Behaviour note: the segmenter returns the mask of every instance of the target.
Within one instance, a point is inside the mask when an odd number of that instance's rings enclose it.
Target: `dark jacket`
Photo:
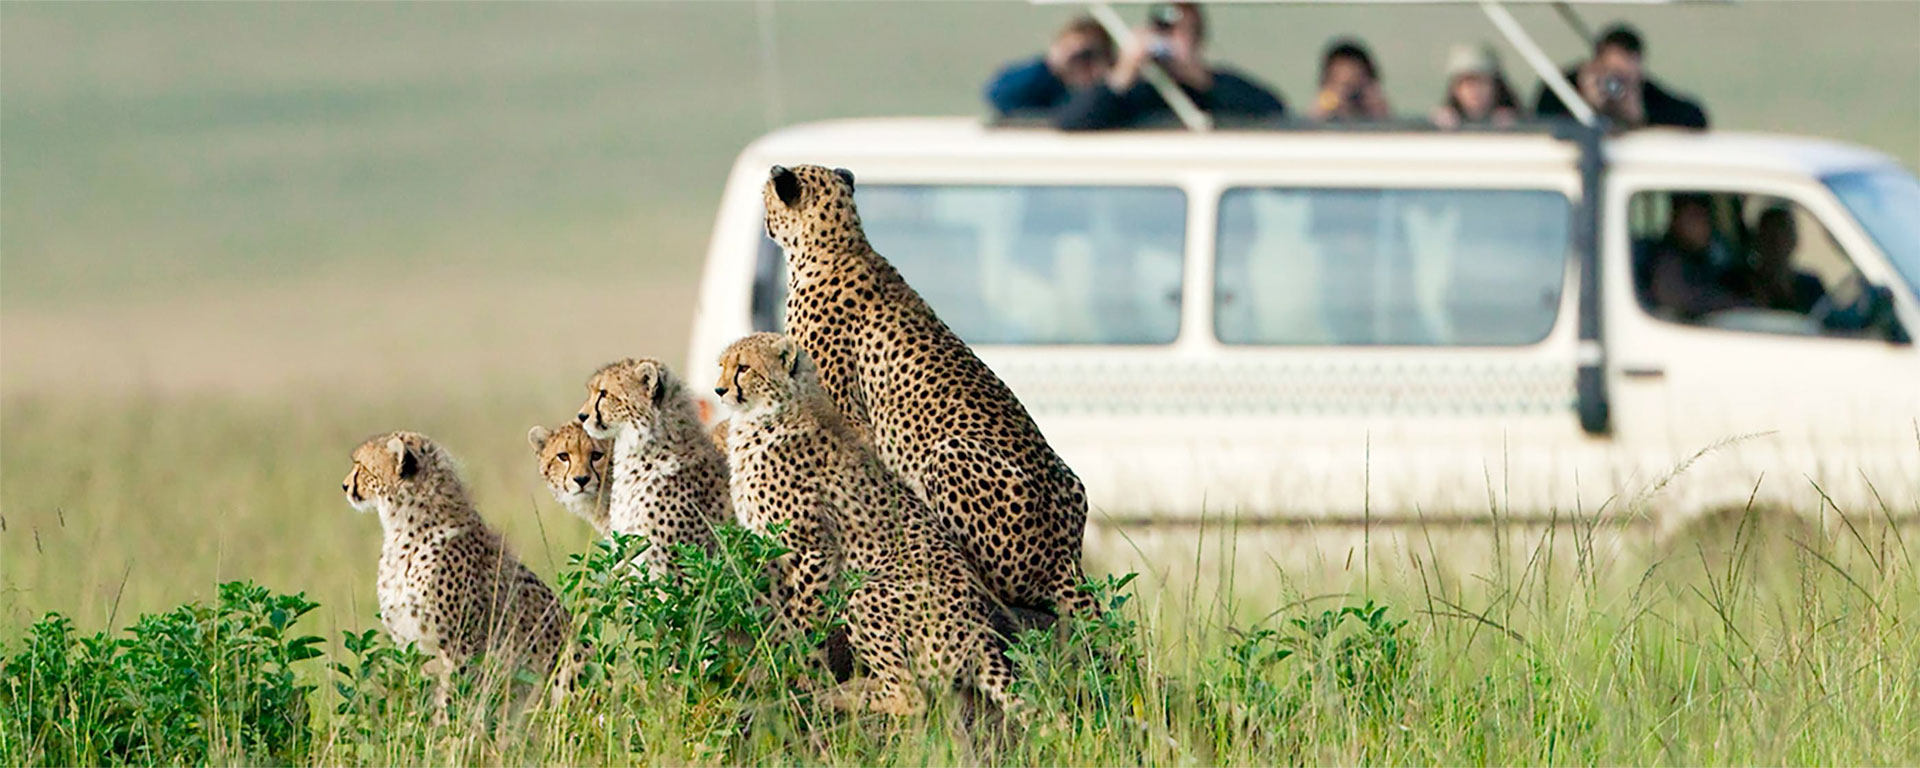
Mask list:
[[[1651,126],[1669,126],[1699,129],[1708,129],[1708,117],[1702,106],[1695,102],[1671,93],[1651,79],[1643,79],[1642,84],[1642,98],[1647,124]],[[1535,115],[1542,119],[1571,116],[1570,111],[1557,95],[1543,83],[1540,87],[1536,100]],[[1570,83],[1578,83],[1578,66],[1563,73]]]
[[[1137,83],[1124,94],[1118,94],[1102,83],[1073,93],[1056,115],[1057,126],[1066,130],[1092,130],[1135,126],[1159,118],[1170,118],[1174,113],[1152,84],[1143,81]],[[1213,70],[1213,87],[1203,93],[1182,85],[1182,89],[1203,110],[1216,117],[1259,118],[1278,118],[1285,116],[1286,106],[1277,94],[1253,80],[1225,70]]]
[[[1048,67],[1043,57],[1037,56],[1031,59],[1008,64],[987,84],[985,98],[996,112],[1002,116],[1049,111],[1066,103],[1070,94],[1069,89]]]

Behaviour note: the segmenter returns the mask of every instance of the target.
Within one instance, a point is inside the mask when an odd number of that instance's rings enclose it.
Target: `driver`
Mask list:
[[[1752,270],[1749,276],[1749,294],[1754,305],[1763,308],[1809,315],[1826,296],[1824,286],[1816,276],[1792,268],[1791,260],[1799,242],[1796,227],[1791,211],[1784,207],[1772,207],[1764,211],[1756,221],[1753,252],[1751,258]]]

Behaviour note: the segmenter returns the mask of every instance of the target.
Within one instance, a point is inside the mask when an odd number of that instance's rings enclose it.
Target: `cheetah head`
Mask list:
[[[735,342],[725,349],[720,358],[720,376],[714,389],[723,401],[736,409],[751,410],[793,401],[804,386],[817,386],[817,373],[808,355],[786,335],[762,332],[749,335]]]
[[[405,502],[421,489],[452,473],[451,463],[442,450],[429,438],[419,433],[400,431],[372,437],[351,452],[352,466],[342,485],[350,505],[360,512],[376,511],[382,503]]]
[[[629,427],[644,430],[659,422],[668,411],[687,399],[682,385],[662,362],[650,358],[622,360],[602,367],[586,381],[587,399],[576,416],[586,433],[596,439],[612,439],[620,428]]]
[[[850,171],[809,165],[791,167],[773,166],[763,190],[767,234],[785,249],[791,250],[806,244],[845,245],[865,241],[854,203],[854,177]]]
[[[567,507],[591,507],[599,498],[609,466],[605,443],[589,436],[580,424],[568,421],[555,430],[536,425],[528,432],[528,440],[539,462],[541,473],[556,501]]]

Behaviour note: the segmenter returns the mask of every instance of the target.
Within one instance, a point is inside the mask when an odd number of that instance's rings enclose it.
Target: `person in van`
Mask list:
[[[1797,229],[1790,208],[1775,206],[1762,212],[1755,222],[1748,291],[1753,304],[1758,307],[1810,315],[1827,294],[1819,277],[1792,268],[1792,257],[1798,245]]]
[[[1671,93],[1647,76],[1644,67],[1644,47],[1638,32],[1626,24],[1615,24],[1607,29],[1595,45],[1590,60],[1566,72],[1567,81],[1575,85],[1582,97],[1596,112],[1625,127],[1666,126],[1701,129],[1709,127],[1706,112],[1699,104]],[[1543,83],[1536,99],[1535,114],[1541,118],[1570,116],[1569,108]]]
[[[1319,90],[1311,115],[1313,119],[1325,122],[1362,122],[1384,120],[1392,116],[1381,86],[1381,77],[1370,53],[1363,43],[1354,38],[1340,38],[1329,45],[1322,57],[1319,74]]]
[[[1454,45],[1449,54],[1447,65],[1447,90],[1444,102],[1433,110],[1431,119],[1439,128],[1452,129],[1467,125],[1511,126],[1519,119],[1518,108],[1497,56],[1489,45]]]
[[[984,96],[998,116],[1046,115],[1065,104],[1074,90],[1089,88],[1107,77],[1114,63],[1115,47],[1112,38],[1096,20],[1089,16],[1080,16],[1071,20],[1058,31],[1044,53],[1030,59],[1009,63],[989,82]]]
[[[1703,194],[1676,194],[1672,196],[1669,226],[1665,236],[1648,250],[1643,275],[1642,301],[1652,312],[1682,321],[1694,321],[1714,312],[1753,305],[1743,286],[1716,268],[1712,252],[1715,246],[1710,197]]]
[[[1218,118],[1261,119],[1284,117],[1285,102],[1268,87],[1228,69],[1212,66],[1203,56],[1207,30],[1203,14],[1195,3],[1175,3],[1152,6],[1147,24],[1137,30],[1122,47],[1118,59],[1104,81],[1074,92],[1056,114],[1056,124],[1064,130],[1092,130],[1133,126],[1172,119],[1172,111],[1156,89],[1142,79],[1142,70],[1150,60],[1163,69],[1198,107]]]

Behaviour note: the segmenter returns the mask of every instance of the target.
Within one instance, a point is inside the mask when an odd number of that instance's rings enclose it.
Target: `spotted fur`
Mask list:
[[[1013,606],[1071,612],[1098,610],[1081,586],[1084,581],[1080,560],[1087,508],[1082,482],[1053,451],[1019,400],[868,243],[855,208],[852,173],[815,166],[775,167],[763,188],[767,233],[785,250],[788,266],[786,329],[817,362],[822,385],[854,428],[871,440],[881,460],[936,510],[996,599]]]
[[[665,365],[654,359],[628,359],[605,365],[587,380],[587,398],[577,416],[586,433],[595,439],[612,440],[609,522],[612,530],[642,536],[650,545],[643,557],[654,575],[665,574],[672,550],[682,544],[709,549],[714,545],[714,529],[731,518],[726,460],[700,425],[694,403],[682,383]]]
[[[370,438],[352,452],[352,466],[342,485],[350,504],[359,511],[377,513],[384,533],[376,585],[382,622],[396,644],[413,643],[433,658],[440,682],[439,702],[446,703],[448,674],[484,652],[491,658],[518,662],[545,673],[564,658],[555,695],[565,690],[580,659],[579,653],[562,657],[569,644],[572,621],[551,590],[513,555],[500,535],[486,526],[449,456],[428,437],[414,432],[394,432]]]
[[[936,517],[917,495],[881,463],[863,438],[850,428],[821,387],[809,357],[786,336],[756,333],[731,345],[723,355],[716,392],[735,409],[728,436],[734,506],[744,525],[761,532],[785,522],[782,542],[794,551],[783,559],[780,600],[789,616],[818,618],[820,594],[843,567],[866,575],[847,601],[849,640],[869,676],[849,681],[828,698],[839,706],[897,714],[918,713],[926,706],[920,683],[944,690],[959,682],[973,685],[1006,711],[1021,714],[1004,641],[994,630],[992,601]]]
[[[590,524],[604,537],[610,530],[609,512],[608,473],[611,464],[608,441],[592,439],[577,421],[569,421],[554,429],[536,426],[529,430],[528,439],[539,465],[542,476],[555,500],[570,512]]]

